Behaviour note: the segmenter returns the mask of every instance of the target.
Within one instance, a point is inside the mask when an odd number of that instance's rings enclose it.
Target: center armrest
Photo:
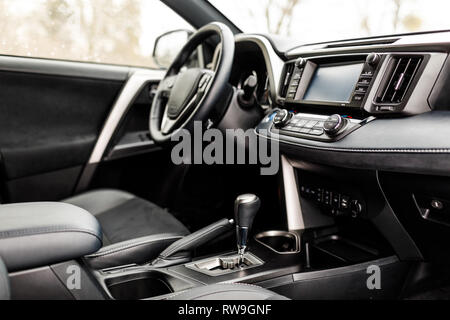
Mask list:
[[[0,255],[3,259],[9,272],[22,270],[54,264],[79,258],[97,251],[102,247],[102,233],[100,225],[95,217],[85,210],[69,204],[61,203],[39,202],[41,203],[29,203],[5,205],[0,205]]]

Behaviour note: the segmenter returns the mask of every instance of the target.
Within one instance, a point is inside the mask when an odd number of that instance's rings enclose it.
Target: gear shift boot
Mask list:
[[[241,256],[237,254],[226,255],[218,257],[214,257],[191,263],[187,264],[186,267],[193,270],[212,276],[219,276],[235,272],[238,272],[259,266],[263,265],[264,263],[261,259],[250,253],[245,253],[241,263]]]

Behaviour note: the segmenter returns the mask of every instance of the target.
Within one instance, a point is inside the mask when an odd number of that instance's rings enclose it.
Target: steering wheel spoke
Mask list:
[[[174,117],[170,115],[170,111],[168,106],[166,106],[162,120],[161,127],[161,132],[164,134],[168,134],[172,132],[185,118],[187,114],[191,113],[200,103],[204,97],[210,87],[211,81],[214,77],[214,73],[208,70],[204,70],[197,87],[195,88],[195,92],[179,114]]]
[[[160,82],[158,90],[159,92],[159,97],[168,99],[170,96],[175,83],[177,78],[177,75],[173,75],[175,76],[169,76],[164,79]]]

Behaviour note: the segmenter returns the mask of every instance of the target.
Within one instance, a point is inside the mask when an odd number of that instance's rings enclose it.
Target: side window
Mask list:
[[[192,30],[193,27],[159,0],[6,0],[0,0],[0,54],[5,55],[34,57],[113,64],[152,67],[159,67],[152,57],[154,44],[159,35],[175,29],[181,29]]]

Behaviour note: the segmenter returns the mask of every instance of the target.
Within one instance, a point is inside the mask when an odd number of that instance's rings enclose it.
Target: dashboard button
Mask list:
[[[318,121],[314,127],[314,129],[323,129],[323,128],[325,121]]]
[[[335,208],[340,208],[340,194],[338,193],[333,193],[332,198],[332,206]]]
[[[368,87],[366,86],[357,86],[355,90],[355,93],[360,94],[365,94],[367,91]]]
[[[331,205],[331,199],[332,195],[330,191],[326,190],[324,190],[323,193],[323,204],[327,205],[327,206]]]
[[[311,130],[310,128],[302,127],[304,128],[300,128],[299,132],[301,133],[308,134]]]
[[[342,195],[341,197],[341,201],[340,206],[342,210],[348,210],[350,206],[350,197],[346,196],[347,195]]]
[[[308,120],[303,119],[299,119],[296,125],[298,127],[304,127],[308,122]]]
[[[367,86],[369,86],[371,82],[372,79],[370,78],[360,78],[360,81],[359,79],[358,85]]]
[[[382,112],[391,112],[395,111],[395,107],[393,106],[380,106],[375,110]]]
[[[317,136],[321,136],[324,132],[324,130],[322,129],[315,128],[313,129],[309,132],[309,134]]]
[[[310,121],[303,126],[306,128],[312,129],[318,122],[319,121],[313,120],[312,120]]]
[[[354,95],[352,100],[358,102],[360,102],[364,100],[365,95],[361,94],[356,94]]]
[[[372,78],[374,74],[375,73],[371,70],[367,70],[363,71],[363,72],[361,76],[364,77],[368,77]]]
[[[293,131],[295,131],[295,127],[291,125],[289,125],[284,127],[283,126],[282,130]]]

